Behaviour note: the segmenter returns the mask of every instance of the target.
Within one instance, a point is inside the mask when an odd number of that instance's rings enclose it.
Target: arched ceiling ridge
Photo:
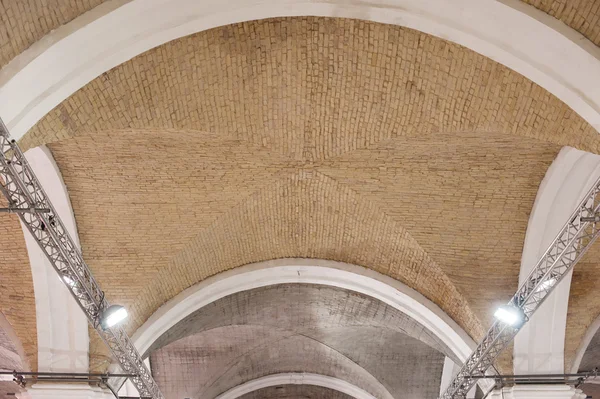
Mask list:
[[[296,336],[300,336],[321,345],[338,354],[342,357],[358,367],[375,380],[382,385],[385,385],[354,360],[345,354],[325,343],[305,334],[299,333],[294,333],[280,338],[279,341],[263,343],[262,345],[258,345],[249,349],[234,359],[231,360],[228,368],[224,370],[220,375],[213,379],[213,383],[204,389],[210,389],[220,379],[235,366],[237,365],[241,358],[245,358],[258,351],[270,346],[276,346],[278,342],[285,341]],[[202,394],[197,394],[198,398],[202,397]]]
[[[403,228],[378,211],[375,206],[356,197],[354,193],[335,181],[317,172],[303,170],[274,182],[273,186],[256,192],[250,199],[203,231],[169,262],[140,293],[138,297],[132,304],[136,315],[149,315],[173,295],[218,272],[224,261],[228,264],[227,269],[270,259],[299,257],[329,259],[361,265],[374,269],[397,279],[420,292],[437,304],[468,331],[472,334],[481,334],[483,330],[475,317],[469,314],[468,306],[458,291],[439,268]],[[356,222],[349,227],[344,220],[337,221],[341,226],[327,226],[315,220],[315,214],[324,212],[351,212],[347,216],[372,225],[365,236]],[[318,198],[329,197],[345,198],[352,204],[354,209],[346,209],[346,201],[334,205],[312,204],[297,197],[314,190],[322,190]],[[377,237],[370,245],[376,245],[368,259],[345,253],[341,248],[367,245],[369,235]],[[330,228],[337,229],[342,228],[349,232],[331,242],[317,244]],[[311,229],[310,239],[287,248],[280,240],[285,240],[289,235],[293,242],[306,235],[297,233],[304,229]],[[278,222],[267,213],[272,201],[281,202],[284,207],[283,212],[278,212]],[[385,236],[396,236],[392,247],[380,248],[383,242],[379,229],[385,230]],[[256,215],[261,221],[259,230],[253,227]],[[391,254],[381,256],[381,250],[396,253],[397,257]],[[308,185],[308,190],[299,190],[299,186]],[[252,238],[245,234],[252,231]]]
[[[230,325],[192,334],[152,351],[150,358],[154,375],[167,397],[194,397],[195,391],[216,389],[202,396],[214,397],[231,387],[229,380],[234,377],[233,385],[240,384],[265,373],[305,371],[337,376],[373,392],[368,387],[384,387],[389,392],[400,392],[400,387],[424,392],[411,376],[398,377],[394,371],[395,367],[387,368],[379,363],[404,365],[403,359],[422,360],[418,370],[428,369],[430,362],[434,369],[434,380],[440,377],[444,355],[416,340],[396,331],[378,336],[376,327],[356,328],[324,329],[317,335],[283,332],[266,325]],[[295,289],[309,292],[315,288],[305,285],[296,285]],[[315,311],[314,302],[310,300],[303,303]],[[210,313],[221,314],[219,309],[206,309]],[[368,336],[374,337],[377,343],[367,341]],[[233,313],[245,311],[232,307]],[[240,359],[245,359],[246,363],[240,367]],[[347,371],[352,371],[348,376],[338,366]],[[415,368],[412,375],[421,375]],[[230,377],[224,379],[219,377],[225,374]],[[353,354],[359,357],[360,361],[355,360]],[[297,327],[301,327],[303,321],[299,321]]]
[[[324,353],[332,353],[336,355],[326,357],[329,361],[340,362],[348,362],[360,375],[370,387],[362,387],[367,391],[371,391],[372,395],[390,399],[394,397],[378,379],[367,370],[342,353],[312,338],[298,334],[295,334],[281,339],[279,348],[281,349],[290,347],[285,342],[293,343],[295,341],[299,342],[306,340],[316,345],[308,345],[313,347],[318,351],[321,346]],[[197,398],[206,397],[208,392],[220,395],[236,385],[227,388],[222,392],[215,386],[224,378],[233,371],[236,366],[240,368],[241,361],[234,362],[232,361],[229,366],[220,376],[216,378],[207,386],[192,397]],[[240,358],[248,361],[252,361],[252,355],[257,354],[269,347],[276,346],[273,344],[270,345],[266,344],[246,352]],[[299,371],[314,372],[314,370],[304,369],[292,369],[288,370],[281,370],[278,372],[295,372]],[[337,372],[337,368],[332,368],[330,372]],[[307,347],[305,343],[303,347],[306,351]],[[281,352],[277,351],[276,355],[279,356]],[[269,357],[271,362],[276,359]],[[339,358],[334,361],[332,357]],[[272,366],[269,363],[264,366]],[[304,359],[298,358],[298,360],[306,360]],[[214,395],[207,395],[211,397]],[[330,376],[335,377],[335,375]]]

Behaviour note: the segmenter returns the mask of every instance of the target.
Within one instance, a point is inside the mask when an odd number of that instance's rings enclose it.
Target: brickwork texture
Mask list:
[[[171,42],[141,55],[100,76],[50,112],[21,141],[25,148],[49,143],[69,190],[86,258],[111,300],[130,307],[129,332],[133,332],[161,305],[185,288],[219,272],[252,262],[283,257],[315,257],[350,262],[372,268],[412,286],[441,307],[477,340],[490,320],[494,304],[506,300],[516,288],[522,245],[529,214],[541,179],[562,145],[568,145],[595,153],[600,150],[600,136],[560,100],[513,71],[463,47],[409,29],[363,21],[306,17],[254,21],[217,28]],[[106,352],[93,334],[91,364],[104,368]],[[570,314],[577,314],[586,302],[570,306]],[[29,354],[35,348],[22,339]],[[577,325],[568,334],[581,334]],[[25,336],[35,330],[23,329]]]
[[[341,19],[293,18],[250,22],[217,28],[177,40],[145,53],[97,78],[54,109],[31,130],[22,143],[27,147],[75,136],[82,132],[137,128],[168,128],[204,131],[236,137],[304,161],[317,161],[412,132],[418,133],[475,131],[502,132],[597,152],[600,142],[598,133],[563,103],[543,89],[507,68],[465,48],[416,31],[395,26]]]
[[[0,0],[0,68],[49,33],[95,7],[106,0]]]
[[[600,47],[600,0],[521,0],[558,19],[567,25],[580,33],[596,45]]]
[[[407,283],[437,303],[475,338],[480,337],[496,302],[507,300],[516,287],[523,239],[531,207],[541,179],[562,144],[597,152],[599,140],[595,131],[557,99],[519,75],[465,48],[404,28],[352,20],[317,18],[286,18],[230,25],[181,39],[144,54],[104,74],[57,107],[22,140],[26,147],[49,142],[67,183],[81,234],[84,252],[110,297],[131,307],[133,332],[155,309],[182,290],[211,275],[247,263],[282,257],[311,257],[340,260],[367,266]]]

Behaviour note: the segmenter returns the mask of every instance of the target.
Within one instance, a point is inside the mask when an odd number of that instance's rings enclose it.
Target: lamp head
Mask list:
[[[511,326],[516,327],[522,324],[525,320],[525,315],[521,309],[517,307],[509,305],[504,305],[499,307],[494,314],[495,318],[504,323]]]
[[[118,324],[127,318],[128,314],[126,309],[120,305],[111,305],[101,314],[100,319],[100,324],[103,329],[110,328]]]

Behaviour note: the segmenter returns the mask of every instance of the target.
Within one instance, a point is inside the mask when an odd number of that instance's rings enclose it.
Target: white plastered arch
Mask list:
[[[111,0],[52,32],[26,50],[0,71],[0,113],[16,139],[20,138],[43,116],[69,96],[102,73],[152,48],[180,37],[219,26],[249,20],[283,16],[303,16],[307,15],[355,18],[410,27],[458,43],[511,68],[543,87],[566,103],[600,132],[600,87],[595,83],[600,75],[600,49],[581,35],[554,18],[517,0],[375,0],[357,1],[335,0],[204,0]]]
[[[398,281],[369,269],[345,263],[314,259],[279,259],[242,266],[211,277],[183,291],[157,310],[132,336],[132,340],[140,353],[145,353],[158,338],[176,324],[195,311],[221,298],[242,291],[279,284],[296,283],[328,285],[353,291],[375,298],[401,311],[421,324],[447,345],[460,361],[464,361],[470,354],[475,345],[471,338],[446,314],[436,305],[417,292]]]
[[[519,280],[521,284],[568,219],[577,205],[600,176],[600,156],[580,151],[570,147],[564,147],[549,168],[539,188],[529,221],[524,244]],[[554,290],[516,337],[514,345],[514,374],[547,373],[563,373],[565,368],[564,359],[564,348],[568,305],[572,273],[569,273]]]
[[[58,372],[87,372],[89,364],[89,339],[87,319],[55,271],[35,240],[24,226],[22,226],[31,268],[35,296],[38,351],[38,370]],[[76,224],[67,190],[59,170],[48,148],[42,146],[26,151],[25,156],[69,233],[79,247]]]
[[[345,394],[357,399],[376,399],[374,396],[347,381],[332,377],[319,374],[307,373],[280,373],[258,378],[237,386],[216,397],[216,399],[235,399],[248,393],[264,388],[282,385],[310,385],[328,388]]]

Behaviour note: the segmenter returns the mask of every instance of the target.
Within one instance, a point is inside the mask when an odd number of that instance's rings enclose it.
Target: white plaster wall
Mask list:
[[[88,356],[89,346],[88,323],[85,316],[33,238],[24,226],[22,225],[31,267],[35,294],[38,347],[38,370],[60,372],[88,372]],[[57,166],[49,150],[44,146],[29,150],[25,154],[28,161],[66,228],[79,246],[75,221],[67,191]]]
[[[581,390],[565,385],[520,385],[512,387],[496,390],[487,397],[490,399],[583,399],[587,396],[581,392]]]
[[[564,147],[548,170],[540,186],[532,211],[527,229],[523,252],[519,282],[521,284],[571,215],[573,211],[600,175],[600,156],[581,151],[568,147]],[[547,373],[564,373],[564,348],[567,312],[571,280],[571,273],[569,273],[542,305],[516,337],[514,348],[514,374]]]
[[[511,68],[548,90],[567,104],[600,131],[600,85],[595,84],[600,73],[600,49],[576,32],[553,18],[517,0],[370,0],[350,2],[343,0],[169,0],[112,0],[49,34],[18,57],[0,71],[0,106],[1,114],[15,138],[19,139],[44,115],[74,92],[102,73],[154,47],[177,38],[214,27],[242,21],[272,17],[309,15],[356,18],[410,27],[463,45]]]

